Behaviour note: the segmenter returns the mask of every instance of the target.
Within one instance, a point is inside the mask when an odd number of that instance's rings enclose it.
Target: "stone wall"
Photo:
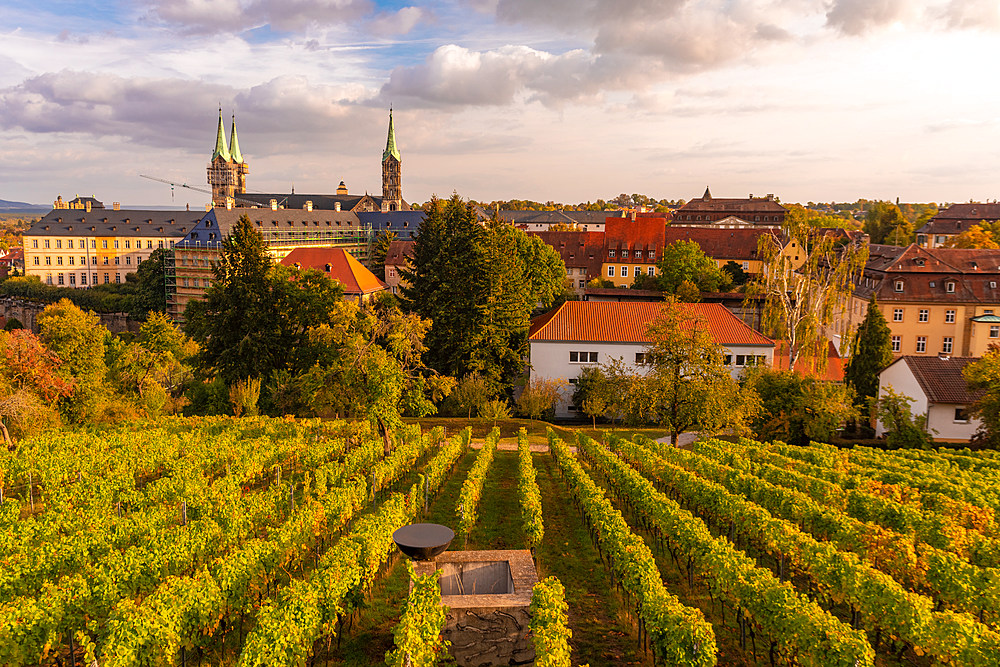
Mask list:
[[[15,297],[0,298],[0,316],[9,319],[13,317],[18,319],[22,324],[24,328],[36,333],[39,331],[36,321],[37,315],[41,313],[48,304],[34,302]],[[113,333],[119,334],[127,331],[138,332],[141,322],[129,319],[127,313],[97,313],[100,319],[101,324],[109,329]]]

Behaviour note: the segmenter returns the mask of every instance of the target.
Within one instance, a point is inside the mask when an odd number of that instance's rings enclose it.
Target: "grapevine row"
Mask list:
[[[518,493],[522,514],[523,527],[528,548],[533,552],[541,544],[544,534],[541,499],[535,471],[525,428],[520,428],[518,435]]]
[[[571,653],[569,642],[573,632],[566,626],[568,606],[565,600],[565,590],[561,582],[555,577],[549,577],[535,584],[529,609],[531,619],[530,623],[535,651],[534,667],[571,667]]]
[[[434,667],[450,643],[441,636],[445,623],[447,609],[441,605],[441,591],[439,583],[440,569],[427,575],[415,576],[412,562],[408,561],[407,566],[411,583],[411,588],[399,621],[393,631],[395,649],[386,654],[386,664],[392,667]]]
[[[499,430],[495,427],[486,438],[466,479],[461,488],[456,509],[456,513],[459,519],[459,533],[468,536],[472,528],[476,523],[478,506],[481,498],[484,483],[495,454],[499,438]]]

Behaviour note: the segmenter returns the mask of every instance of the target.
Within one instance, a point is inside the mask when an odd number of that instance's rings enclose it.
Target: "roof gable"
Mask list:
[[[285,266],[319,270],[342,283],[346,294],[366,294],[386,288],[383,283],[343,248],[296,248],[279,262]]]

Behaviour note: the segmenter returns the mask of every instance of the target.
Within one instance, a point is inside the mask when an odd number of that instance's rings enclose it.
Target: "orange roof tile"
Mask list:
[[[557,309],[534,319],[529,332],[529,341],[576,341],[618,343],[651,343],[647,327],[657,316],[663,307],[663,303],[637,302],[566,301]],[[726,346],[741,345],[773,346],[774,342],[750,327],[721,305],[713,303],[679,304],[690,311],[692,318],[700,317],[707,321],[711,335],[717,344]]]
[[[386,285],[382,282],[343,248],[296,248],[279,262],[285,266],[297,266],[303,269],[312,268],[323,272],[343,284],[345,294],[366,294],[385,289]]]

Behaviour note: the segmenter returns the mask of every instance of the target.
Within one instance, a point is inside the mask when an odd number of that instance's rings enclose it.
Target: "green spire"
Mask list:
[[[231,158],[229,151],[226,144],[223,121],[220,107],[217,135],[217,140],[215,149],[212,155],[213,162],[216,158],[221,156],[224,160],[229,161]]]
[[[397,161],[401,161],[400,154],[396,144],[392,116],[392,111],[390,108],[388,134],[386,147],[383,153],[383,162],[387,160],[390,156],[394,157]]]
[[[230,153],[233,161],[238,164],[242,164],[244,160],[239,147],[235,121],[235,115],[233,115],[232,122],[232,127],[230,141]]]

